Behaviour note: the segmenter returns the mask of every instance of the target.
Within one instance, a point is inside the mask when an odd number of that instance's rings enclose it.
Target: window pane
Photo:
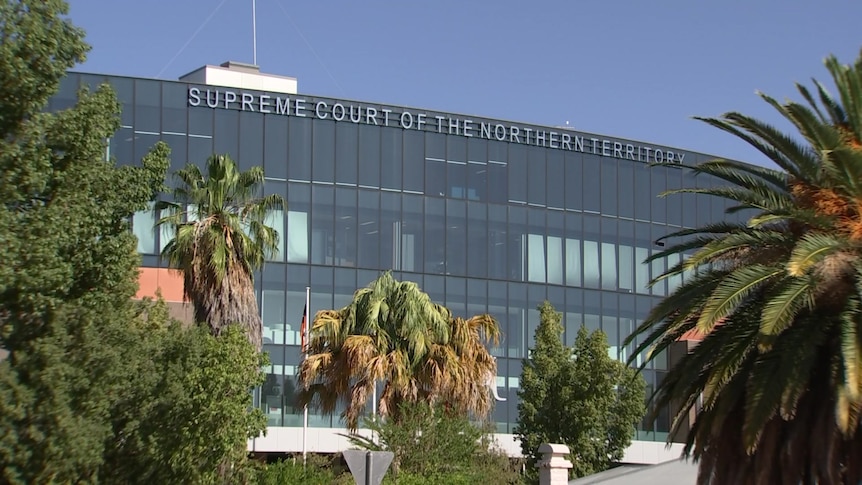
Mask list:
[[[336,159],[335,164],[335,183],[357,184],[358,127],[351,123],[337,123],[335,136],[336,140],[335,155]]]
[[[562,242],[562,238],[550,236],[547,239],[547,251],[548,255],[547,262],[547,282],[554,284],[563,284],[563,265]]]
[[[619,288],[622,290],[628,290],[630,293],[633,289],[633,249],[631,246],[623,245],[618,246],[619,256]]]
[[[155,254],[155,226],[156,220],[152,208],[152,203],[149,209],[135,213],[133,217],[132,225],[133,233],[138,238],[137,251],[143,254]]]
[[[287,174],[288,118],[277,116],[266,116],[264,128],[264,163],[265,173],[268,178],[273,178],[286,180]]]
[[[425,149],[424,144],[425,136],[421,131],[403,131],[403,149],[404,153],[403,164],[403,189],[406,191],[419,192],[423,192],[424,186]]]
[[[402,137],[400,129],[392,128],[382,128],[381,147],[381,187],[400,190],[402,186]]]
[[[287,234],[287,262],[308,263],[308,215],[306,212],[292,211],[288,211],[287,218],[288,227]]]
[[[284,211],[280,209],[269,211],[265,217],[264,224],[275,229],[278,237],[278,242],[276,252],[268,257],[268,261],[284,261],[285,234],[284,227]]]
[[[335,160],[335,122],[319,120],[313,124],[312,178],[316,182],[334,182]]]
[[[639,293],[649,294],[648,284],[650,279],[649,274],[649,264],[644,262],[649,256],[649,251],[647,248],[637,247],[635,253],[635,265],[636,281],[635,290]]]
[[[359,185],[374,188],[380,187],[380,159],[381,155],[380,140],[380,129],[372,126],[359,125],[359,168],[358,175]]]
[[[584,256],[583,260],[584,266],[584,286],[590,288],[600,288],[599,247],[597,241],[584,241]]]
[[[528,234],[528,280],[532,282],[536,282],[545,283],[545,257],[544,236],[535,234]]]
[[[566,238],[566,284],[570,286],[581,286],[581,247],[580,240]]]
[[[615,245],[612,243],[602,243],[601,247],[602,253],[602,278],[602,289],[614,290],[617,289],[617,284],[616,280],[617,274],[616,266],[617,258]]]

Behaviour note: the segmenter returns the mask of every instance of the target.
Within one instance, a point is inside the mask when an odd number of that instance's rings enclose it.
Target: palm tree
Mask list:
[[[170,266],[183,272],[185,297],[193,303],[195,321],[208,326],[214,335],[219,335],[227,325],[238,324],[244,328],[251,343],[260,351],[262,336],[261,320],[254,290],[253,273],[262,267],[265,259],[277,251],[279,236],[278,232],[264,223],[267,213],[284,207],[284,199],[279,195],[259,196],[264,179],[264,171],[258,166],[241,173],[232,159],[226,155],[213,155],[207,160],[206,178],[197,166],[190,164],[175,173],[178,185],[172,192],[174,202],[158,202],[155,208],[165,215],[158,220],[157,225],[170,227],[174,236],[163,249],[162,256],[168,260]]]
[[[414,282],[398,282],[389,272],[385,272],[368,286],[357,291],[349,305],[339,310],[324,310],[316,313],[308,345],[308,355],[299,370],[300,391],[298,399],[301,406],[314,402],[325,414],[333,413],[340,400],[346,407],[342,414],[349,429],[355,429],[368,400],[378,382],[385,384],[379,399],[379,414],[396,419],[400,403],[422,401],[441,402],[453,410],[479,417],[487,416],[493,403],[491,394],[487,387],[488,376],[496,375],[496,362],[484,346],[485,340],[497,343],[500,334],[498,324],[490,315],[478,315],[468,319],[455,318],[448,309],[435,303]]]
[[[693,408],[699,411],[686,439],[684,452],[700,462],[699,483],[724,484],[859,483],[862,478],[862,436],[859,419],[862,403],[862,179],[862,55],[854,66],[840,65],[833,56],[825,62],[840,95],[835,100],[823,85],[815,81],[815,96],[803,86],[796,85],[805,103],[780,102],[761,94],[801,134],[802,142],[761,121],[734,112],[702,120],[746,141],[774,162],[780,169],[761,168],[721,159],[688,168],[727,182],[725,187],[673,190],[721,197],[734,203],[728,212],[750,215],[745,223],[724,222],[680,231],[666,236],[675,244],[650,259],[681,254],[683,261],[654,280],[684,275],[685,282],[656,306],[629,341],[646,336],[634,355],[647,350],[654,356],[692,330],[706,338],[674,367],[655,391],[656,406],[678,406],[673,425],[675,433]]]

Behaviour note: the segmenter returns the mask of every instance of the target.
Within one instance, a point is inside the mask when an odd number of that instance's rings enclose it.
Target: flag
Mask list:
[[[300,329],[301,339],[301,352],[306,354],[307,348],[307,337],[308,333],[307,328],[308,323],[307,322],[307,305],[303,308],[303,312]]]

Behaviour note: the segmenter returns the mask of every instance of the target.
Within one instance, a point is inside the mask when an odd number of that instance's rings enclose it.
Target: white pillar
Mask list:
[[[535,465],[539,470],[539,485],[567,485],[569,480],[568,476],[569,470],[574,466],[567,458],[569,454],[569,449],[566,445],[545,443],[540,445],[538,450],[542,455],[542,459]]]

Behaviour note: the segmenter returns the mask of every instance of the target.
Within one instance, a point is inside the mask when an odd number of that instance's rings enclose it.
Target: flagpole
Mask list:
[[[307,345],[308,335],[311,333],[308,331],[310,316],[310,287],[306,286],[306,295],[305,314],[303,318],[304,328],[301,329],[304,337],[301,342],[302,344],[301,351],[303,356],[303,360],[307,359]],[[306,463],[307,447],[308,409],[307,403],[304,407],[303,416],[302,448],[303,462],[304,468]]]

